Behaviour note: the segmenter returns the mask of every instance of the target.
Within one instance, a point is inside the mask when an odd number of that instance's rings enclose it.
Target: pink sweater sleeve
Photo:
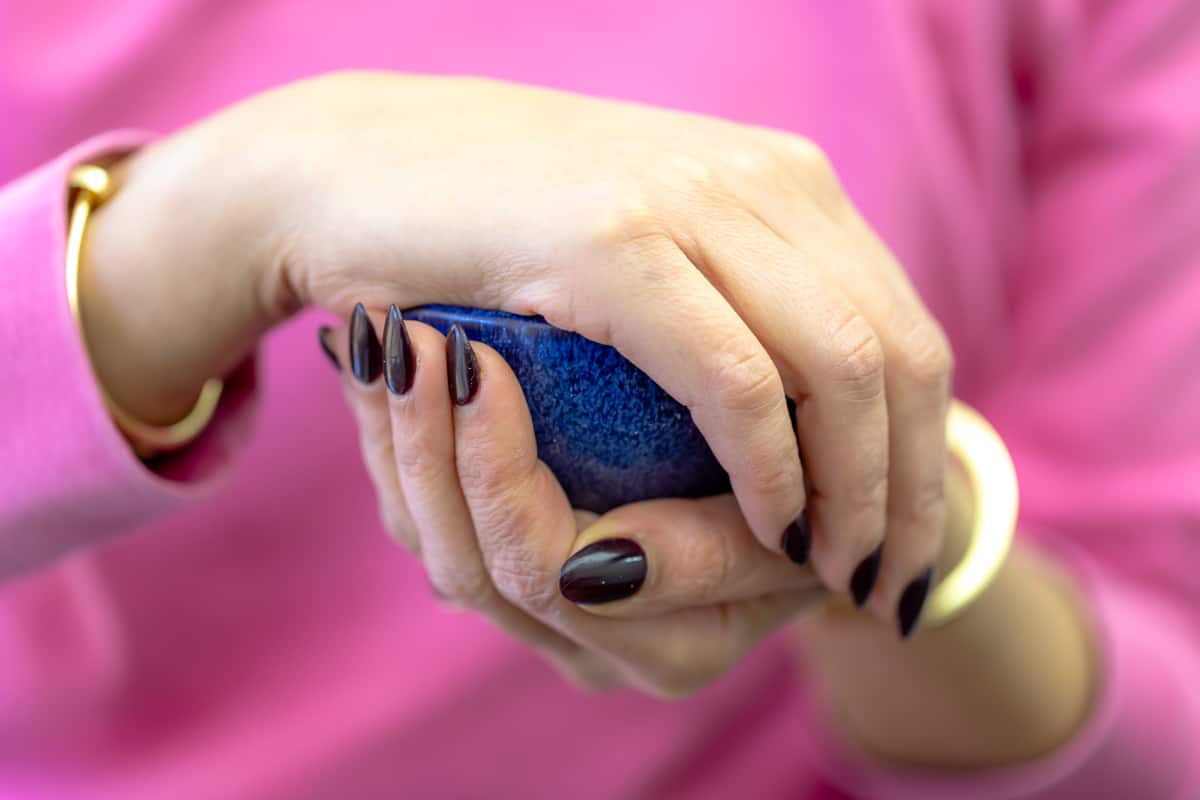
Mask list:
[[[967,777],[892,770],[854,756],[831,741],[814,741],[815,763],[826,764],[835,782],[854,797],[894,800],[1190,799],[1200,797],[1200,7],[1192,2],[1075,3],[1042,3],[1038,25],[1024,19],[1014,30],[1015,48],[1026,51],[1028,211],[1024,255],[1011,274],[1011,358],[993,365],[992,387],[973,399],[1009,441],[1022,483],[1021,536],[1053,554],[1075,576],[1092,611],[1101,676],[1091,716],[1074,740],[1039,762]]]
[[[74,165],[100,155],[132,149],[148,140],[146,134],[125,131],[98,136],[0,190],[0,265],[5,287],[0,294],[0,351],[6,372],[0,398],[0,572],[0,580],[39,567],[72,550],[134,528],[170,510],[207,487],[245,433],[252,398],[253,364],[248,364],[229,380],[217,421],[188,450],[149,469],[134,456],[106,412],[66,301],[64,269],[68,172]]]

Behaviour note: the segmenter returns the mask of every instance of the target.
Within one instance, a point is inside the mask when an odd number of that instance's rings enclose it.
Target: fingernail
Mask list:
[[[857,608],[862,608],[865,604],[873,589],[877,579],[881,562],[882,544],[874,549],[867,557],[863,559],[852,574],[850,585],[853,600]]]
[[[898,614],[899,630],[902,637],[907,639],[915,629],[925,605],[933,577],[933,568],[929,567],[921,575],[908,584],[901,596],[898,605]]]
[[[397,395],[403,395],[411,388],[414,376],[415,358],[411,342],[403,317],[394,304],[390,306],[385,323],[383,338],[383,361],[385,378],[389,391]]]
[[[477,360],[466,334],[458,324],[452,326],[447,337],[447,363],[450,394],[455,403],[461,406],[470,402],[478,391],[479,373]]]
[[[635,542],[628,539],[609,539],[596,542],[575,553],[562,567],[559,580],[560,593],[569,601],[579,604],[603,604],[628,598],[637,592],[645,580],[647,568],[644,550]]]
[[[382,351],[378,337],[371,321],[363,305],[360,303],[355,306],[350,325],[350,356],[352,372],[361,383],[370,384],[378,378],[382,371]]]
[[[329,326],[323,325],[318,328],[318,339],[321,350],[339,373],[341,370],[340,363],[336,355],[328,342],[327,338],[333,329]]]
[[[812,533],[806,510],[803,510],[785,530],[782,539],[782,547],[788,558],[797,564],[804,565],[809,557],[812,539]]]

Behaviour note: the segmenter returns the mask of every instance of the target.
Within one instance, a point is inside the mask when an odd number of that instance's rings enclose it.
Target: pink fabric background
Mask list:
[[[1200,13],[1194,2],[961,2],[954,0],[538,3],[282,2],[0,0],[0,182],[0,330],[0,576],[0,798],[455,797],[694,798],[1196,798],[1200,793],[1200,204]],[[693,110],[803,132],[826,148],[857,203],[898,255],[951,337],[960,363],[957,393],[987,413],[1010,443],[1023,483],[1022,533],[1061,555],[1088,587],[1102,644],[1103,690],[1087,728],[1061,752],[1036,764],[978,777],[904,774],[862,761],[827,740],[799,673],[779,644],[763,646],[720,683],[686,703],[665,704],[630,693],[584,695],[565,686],[531,654],[472,617],[438,610],[419,567],[381,533],[349,416],[313,340],[314,316],[305,314],[264,343],[257,388],[247,375],[187,467],[197,480],[184,486],[150,474],[129,455],[104,413],[67,311],[62,285],[65,171],[80,159],[143,139],[114,129],[169,131],[265,87],[344,66],[488,75]]]

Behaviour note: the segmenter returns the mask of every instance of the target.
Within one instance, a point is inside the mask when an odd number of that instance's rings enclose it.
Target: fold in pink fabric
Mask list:
[[[1200,9],[1185,0],[1144,3],[1057,1],[684,2],[583,4],[472,2],[111,2],[0,0],[0,271],[0,355],[0,796],[18,798],[470,797],[677,798],[1195,798],[1200,796],[1200,117]],[[802,673],[781,642],[766,642],[719,683],[682,703],[662,703],[628,691],[593,696],[569,688],[533,654],[473,617],[440,611],[418,565],[385,537],[336,380],[314,345],[312,313],[276,331],[232,382],[217,422],[190,450],[154,473],[133,457],[107,416],[66,304],[63,280],[66,174],[79,161],[140,145],[259,90],[304,76],[342,67],[480,74],[687,109],[802,133],[826,148],[857,205],[897,255],[952,340],[959,363],[956,393],[989,415],[1011,447],[1023,486],[1021,537],[1056,557],[1080,582],[1097,634],[1102,681],[1090,717],[1074,739],[1039,761],[980,774],[900,771],[859,756],[827,730]]]

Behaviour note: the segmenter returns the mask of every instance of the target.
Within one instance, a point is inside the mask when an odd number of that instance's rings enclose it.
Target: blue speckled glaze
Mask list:
[[[683,406],[613,348],[550,325],[539,317],[524,317],[497,311],[434,305],[403,311],[405,318],[426,323],[443,332],[458,322],[471,340],[485,342],[505,357],[521,384],[529,405],[540,457],[557,476],[573,506],[600,513],[629,502],[660,497],[702,497],[729,491],[729,480]]]

